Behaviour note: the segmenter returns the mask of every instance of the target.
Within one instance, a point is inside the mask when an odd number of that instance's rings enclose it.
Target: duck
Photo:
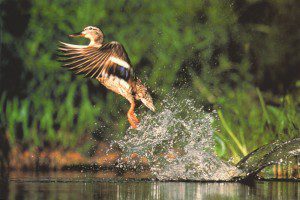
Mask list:
[[[129,57],[123,45],[117,41],[105,42],[104,39],[104,35],[101,29],[93,26],[87,26],[81,32],[70,34],[69,37],[81,37],[86,38],[90,41],[88,45],[79,45],[66,43],[60,41],[58,47],[59,55],[59,61],[63,62],[62,67],[67,68],[77,74],[83,74],[87,77],[98,80],[97,81],[108,89],[122,96],[129,101],[130,105],[127,115],[128,120],[132,128],[136,129],[140,122],[135,113],[135,110],[137,101],[140,101],[154,113],[155,109],[152,98],[147,88],[140,79],[136,77]]]

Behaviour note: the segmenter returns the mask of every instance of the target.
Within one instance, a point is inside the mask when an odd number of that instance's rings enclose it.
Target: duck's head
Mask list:
[[[76,33],[68,35],[71,37],[84,37],[90,39],[90,46],[96,45],[101,45],[103,42],[104,35],[102,31],[99,28],[91,26],[88,26],[84,28],[83,31]]]
[[[155,109],[152,98],[150,94],[147,90],[146,86],[145,86],[142,84],[140,79],[138,79],[136,83],[136,90],[135,99],[137,100],[141,100],[144,105],[150,109],[150,110],[155,111]]]

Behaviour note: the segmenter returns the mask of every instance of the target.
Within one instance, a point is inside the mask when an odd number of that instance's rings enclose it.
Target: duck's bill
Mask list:
[[[142,98],[141,99],[142,103],[152,111],[155,112],[155,108],[153,104],[152,100],[150,101],[146,99]]]
[[[82,37],[85,35],[81,32],[77,32],[79,33],[69,34],[69,37]]]

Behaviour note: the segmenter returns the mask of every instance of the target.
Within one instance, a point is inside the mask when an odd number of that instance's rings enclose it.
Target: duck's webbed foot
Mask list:
[[[136,129],[139,123],[139,121],[134,112],[135,104],[136,103],[131,103],[131,106],[127,114],[128,120],[131,125],[132,128]]]
[[[136,129],[139,123],[139,121],[135,115],[134,113],[128,113],[127,117],[128,115],[128,120],[131,125],[132,128]]]

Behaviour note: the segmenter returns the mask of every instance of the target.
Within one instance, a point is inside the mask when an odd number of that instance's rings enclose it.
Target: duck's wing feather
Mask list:
[[[94,78],[101,78],[101,77],[113,75],[126,80],[133,76],[133,72],[130,60],[124,48],[120,43],[116,42],[111,42],[103,44],[101,47],[88,46],[76,45],[60,42],[59,47],[60,54],[59,55],[61,61],[66,63],[62,66],[68,68],[73,71],[77,74],[84,74],[89,77]]]

